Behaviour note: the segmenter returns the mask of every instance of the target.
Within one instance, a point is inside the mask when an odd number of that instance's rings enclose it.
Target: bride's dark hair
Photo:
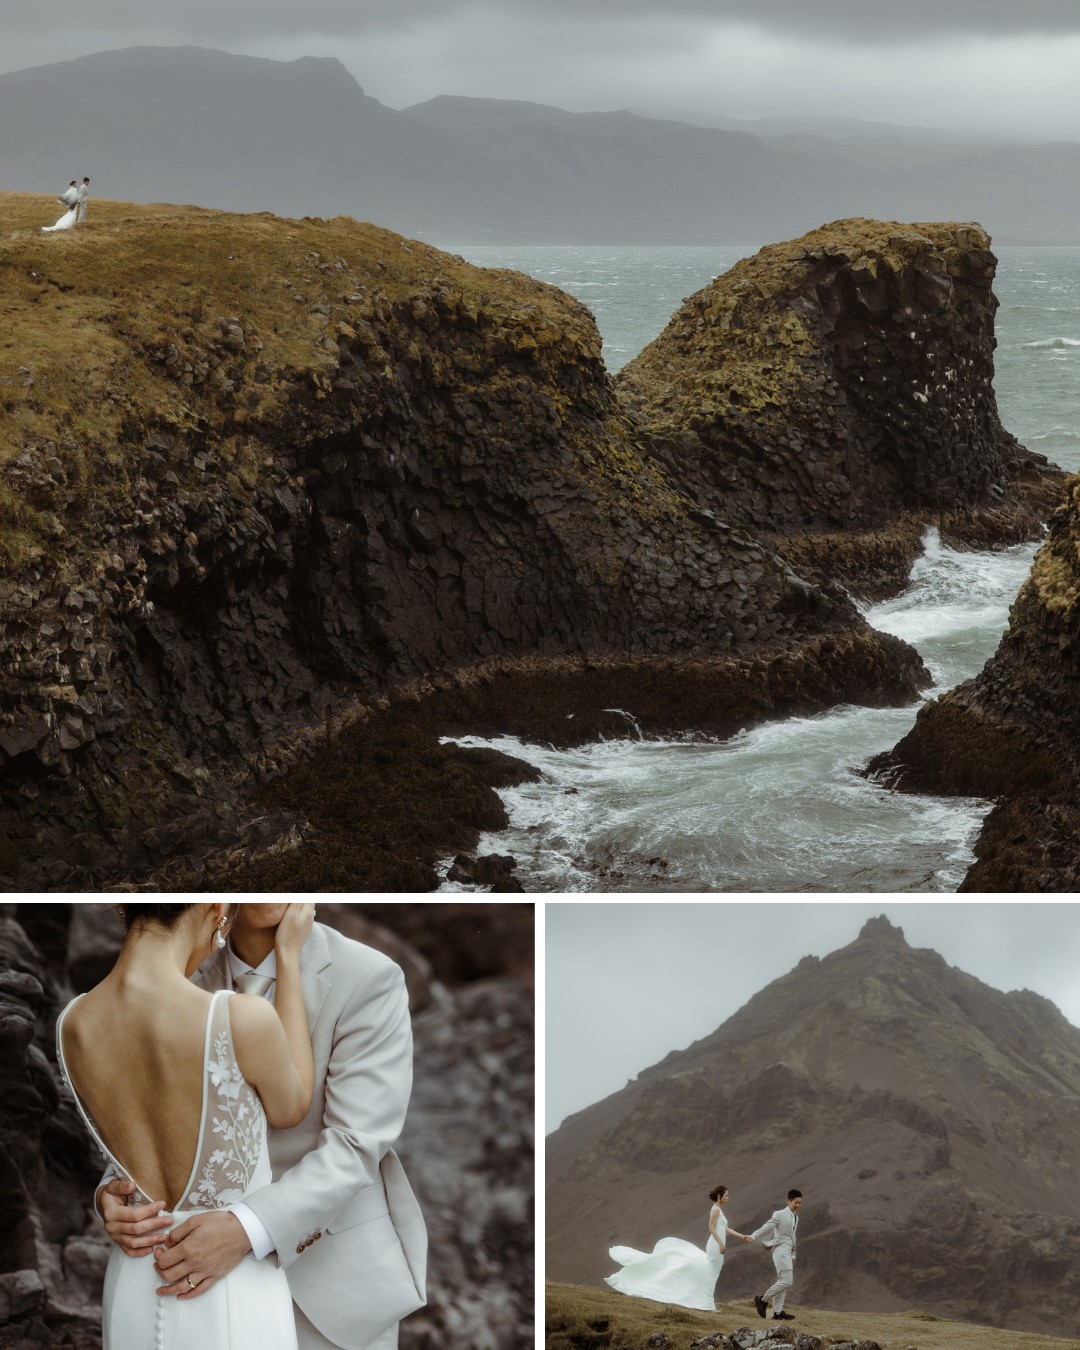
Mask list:
[[[130,932],[136,923],[151,922],[159,924],[171,931],[185,912],[193,908],[193,904],[126,904],[116,907],[125,927],[125,932]],[[227,907],[227,916],[231,919],[236,907],[230,903]]]
[[[714,1203],[718,1201],[720,1197],[729,1189],[723,1185],[716,1185],[709,1193],[709,1197]]]

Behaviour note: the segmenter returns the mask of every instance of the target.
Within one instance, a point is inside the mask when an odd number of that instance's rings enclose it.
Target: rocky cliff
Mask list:
[[[387,927],[374,924],[354,905],[320,905],[320,919],[391,954],[406,970],[416,1044],[413,1100],[399,1147],[431,1234],[427,1306],[402,1325],[402,1350],[424,1350],[454,1342],[507,1350],[530,1339],[533,1323],[533,1036],[530,972],[532,907],[489,903],[442,917],[436,958],[430,962]],[[0,1344],[8,1350],[96,1350],[100,1345],[100,1296],[109,1244],[89,1207],[101,1164],[66,1093],[60,1091],[53,1049],[55,1015],[71,995],[98,981],[112,964],[122,931],[114,916],[92,905],[38,904],[4,905],[0,914]],[[382,920],[425,934],[424,915],[408,905],[383,908]]]
[[[444,765],[434,736],[445,729],[523,731],[556,739],[589,736],[620,721],[606,708],[631,706],[642,725],[732,731],[758,718],[845,701],[908,701],[924,674],[910,647],[870,630],[837,586],[805,581],[758,533],[695,499],[696,474],[656,460],[606,375],[592,316],[564,294],[514,273],[488,271],[352,220],[303,221],[98,203],[92,225],[63,237],[15,232],[0,250],[0,301],[10,341],[0,352],[0,386],[7,429],[0,468],[0,765],[0,867],[8,885],[81,887],[137,878],[172,858],[191,865],[258,819],[255,844],[296,843],[311,797],[271,811],[248,795],[254,778],[280,773],[283,736],[320,727],[330,745],[342,713],[363,729],[335,746],[364,784],[365,801],[334,796],[325,813],[347,831],[371,798],[390,801],[386,765],[396,757],[371,728],[388,698],[431,714],[406,778]],[[321,886],[434,885],[429,853],[484,813],[400,841],[401,867],[374,874],[369,861],[306,872]],[[7,224],[41,218],[44,202],[6,197]]]
[[[548,1141],[547,1270],[552,1279],[599,1282],[610,1270],[606,1249],[615,1242],[649,1250],[661,1235],[703,1240],[709,1187],[722,1181],[733,1192],[728,1221],[745,1233],[761,1224],[793,1184],[805,1192],[800,1222],[799,1299],[812,1306],[887,1312],[917,1306],[940,1315],[1025,1330],[1068,1331],[1080,1317],[1080,1171],[1075,1162],[1080,1146],[1080,1035],[1047,1000],[1027,992],[1003,994],[948,966],[935,952],[909,948],[901,931],[882,918],[868,922],[855,942],[823,959],[809,958],[757,995],[716,1031],[638,1076],[624,1090],[569,1119]],[[760,1280],[762,1253],[735,1247],[724,1264],[721,1298],[750,1297]]]
[[[870,772],[889,784],[914,791],[992,797],[998,803],[987,818],[975,848],[976,858],[961,889],[983,892],[1076,891],[1080,883],[1080,664],[1080,488],[1072,479],[1066,499],[1052,517],[1049,533],[1015,602],[997,652],[978,675],[923,707],[912,730],[894,749],[870,762]]]
[[[1033,537],[1063,477],[1001,427],[992,390],[996,263],[986,231],[973,224],[899,224],[847,219],[787,243],[771,246],[744,260],[686,301],[662,334],[617,375],[618,391],[641,416],[646,444],[703,507],[713,508],[732,524],[766,531],[784,554],[808,566],[818,563],[865,595],[881,595],[905,580],[925,527],[936,523],[946,541],[985,545]]]

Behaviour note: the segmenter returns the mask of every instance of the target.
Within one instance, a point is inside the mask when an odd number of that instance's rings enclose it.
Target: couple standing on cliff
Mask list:
[[[622,1293],[709,1312],[715,1309],[714,1287],[723,1265],[729,1235],[749,1244],[760,1238],[765,1249],[771,1251],[776,1277],[772,1285],[753,1299],[759,1316],[765,1318],[771,1300],[774,1320],[794,1320],[794,1316],[784,1311],[785,1297],[793,1282],[798,1215],[802,1202],[801,1190],[790,1189],[786,1204],[752,1234],[741,1234],[728,1225],[722,1206],[730,1199],[727,1188],[719,1184],[708,1193],[713,1204],[709,1216],[709,1237],[704,1251],[685,1239],[670,1237],[659,1240],[650,1254],[617,1245],[608,1253],[623,1269],[606,1278],[606,1283]]]

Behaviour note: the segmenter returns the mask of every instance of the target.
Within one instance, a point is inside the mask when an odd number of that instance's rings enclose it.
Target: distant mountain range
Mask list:
[[[759,125],[768,135],[647,118],[627,112],[579,113],[524,102],[448,97],[396,111],[367,96],[339,61],[320,57],[280,62],[190,47],[125,49],[0,75],[0,188],[58,193],[70,178],[90,174],[96,194],[138,202],[171,201],[242,211],[270,210],[287,216],[350,214],[435,243],[763,243],[795,235],[845,215],[907,220],[976,219],[1001,243],[1080,243],[1080,145],[945,143],[924,138],[928,133],[841,122],[832,140],[811,123],[801,132],[772,118]]]
[[[1048,1000],[1029,992],[1004,994],[949,966],[936,952],[908,947],[901,930],[882,917],[868,922],[855,942],[823,959],[807,957],[709,1035],[645,1071],[618,1093],[568,1119],[547,1141],[547,1276],[572,1283],[597,1283],[614,1268],[606,1253],[614,1243],[650,1250],[660,1236],[683,1236],[704,1246],[710,1186],[724,1183],[732,1193],[727,1219],[740,1232],[754,1231],[797,1185],[805,1192],[794,1302],[833,1309],[890,1312],[913,1308],[1009,1328],[1075,1335],[1080,1308],[1080,1034]],[[729,1249],[717,1295],[725,1301],[751,1296],[770,1276],[771,1266],[760,1248]]]

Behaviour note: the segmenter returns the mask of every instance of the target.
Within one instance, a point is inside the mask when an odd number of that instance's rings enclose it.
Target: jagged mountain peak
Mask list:
[[[892,924],[885,914],[866,920],[856,940],[862,942],[874,941],[895,943],[907,946],[902,927]]]

